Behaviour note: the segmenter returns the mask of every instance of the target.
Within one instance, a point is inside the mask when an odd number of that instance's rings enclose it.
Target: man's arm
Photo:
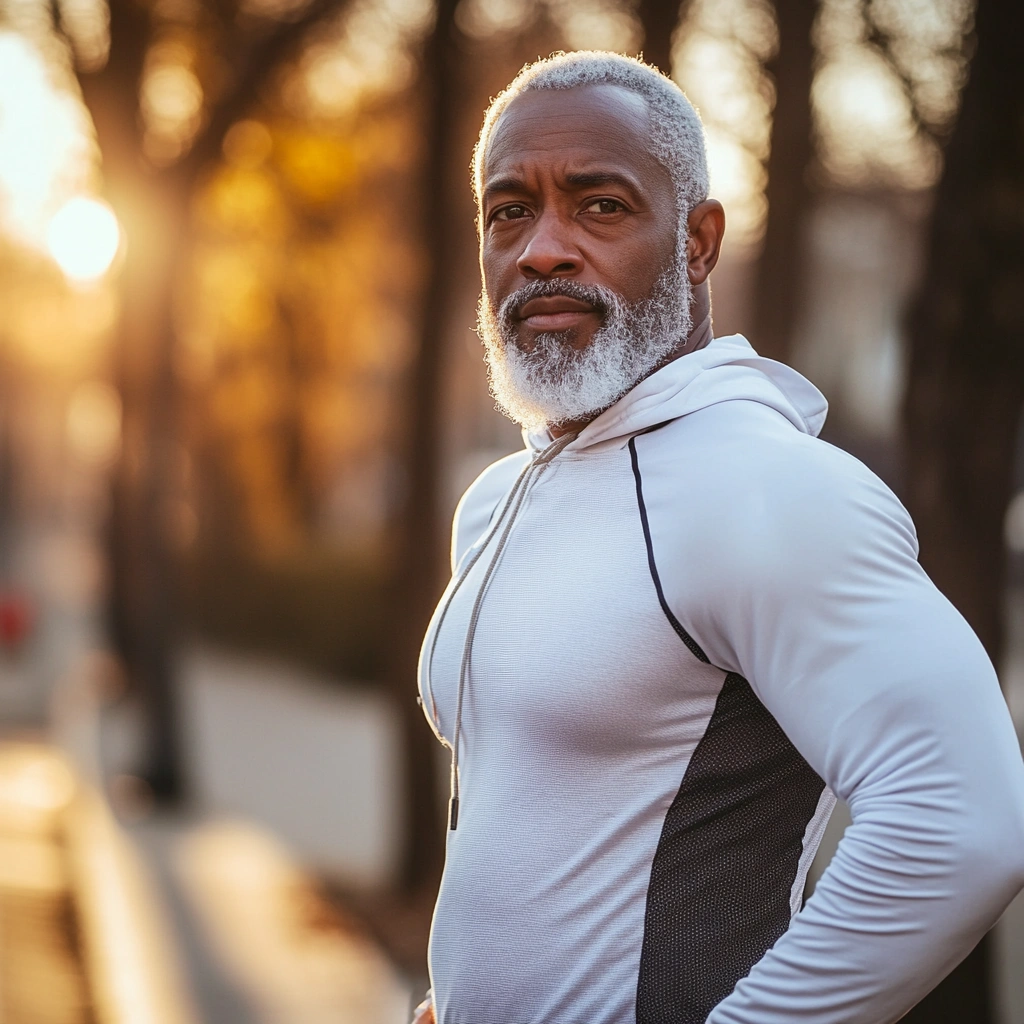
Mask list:
[[[745,501],[707,525],[712,532],[683,552],[692,600],[677,592],[679,615],[714,663],[743,675],[807,761],[850,806],[853,821],[814,894],[779,941],[708,1017],[708,1024],[878,1024],[898,1019],[966,955],[1024,884],[1024,775],[1019,748],[993,669],[975,635],[917,565],[913,527],[897,499],[864,468],[820,444],[809,458],[761,458],[743,478]]]

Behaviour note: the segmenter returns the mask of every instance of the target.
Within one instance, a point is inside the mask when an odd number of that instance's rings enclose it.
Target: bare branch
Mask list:
[[[251,47],[231,85],[210,113],[210,117],[189,151],[175,170],[187,179],[194,178],[207,163],[218,155],[225,135],[233,123],[244,115],[255,99],[260,88],[281,65],[298,51],[310,31],[340,13],[348,4],[350,0],[312,0],[294,21],[280,22],[268,35]]]
[[[880,25],[875,14],[873,0],[862,0],[862,14],[867,31],[865,42],[883,61],[899,82],[907,100],[912,120],[919,133],[937,143],[941,142],[945,136],[941,126],[937,124],[923,113],[915,93],[915,84],[912,76],[895,55],[892,35]]]
[[[77,73],[84,101],[91,115],[107,171],[130,173],[138,168],[141,150],[141,133],[138,115],[138,92],[143,66],[151,35],[152,26],[148,9],[129,0],[110,0],[109,7],[110,52],[105,65],[97,70]],[[55,30],[63,35],[74,53],[72,41],[67,38],[64,26],[60,20],[55,20]]]

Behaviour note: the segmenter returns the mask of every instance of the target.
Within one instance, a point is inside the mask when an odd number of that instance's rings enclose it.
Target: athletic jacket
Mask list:
[[[915,532],[906,511],[881,481],[851,456],[817,439],[827,407],[820,393],[794,370],[760,357],[737,335],[680,358],[646,379],[574,438],[530,437],[527,449],[494,464],[470,487],[455,515],[452,580],[432,621],[421,656],[420,692],[428,718],[443,743],[458,743],[458,807],[432,927],[428,958],[438,1024],[879,1024],[896,1020],[969,951],[1024,883],[1024,774],[1020,752],[991,664],[972,631],[918,566]],[[849,802],[853,821],[811,899],[800,909],[806,872],[836,798]]]

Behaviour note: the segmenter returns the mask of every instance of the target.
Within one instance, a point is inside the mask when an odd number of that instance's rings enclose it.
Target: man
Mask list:
[[[610,54],[570,52],[526,68],[487,112],[474,160],[483,283],[479,322],[496,400],[523,427],[528,447],[485,470],[460,503],[453,530],[453,579],[430,625],[421,657],[420,690],[427,718],[454,759],[447,855],[429,946],[432,995],[417,1017],[447,1024],[877,1024],[896,1020],[964,957],[1024,883],[1024,772],[1016,739],[990,663],[970,629],[919,568],[913,525],[894,495],[858,461],[816,439],[827,410],[821,394],[792,369],[759,357],[742,337],[711,338],[708,282],[725,230],[722,207],[709,198],[702,128],[692,107],[670,81],[642,63]],[[849,803],[853,821],[813,895],[801,910],[804,879],[837,794]]]

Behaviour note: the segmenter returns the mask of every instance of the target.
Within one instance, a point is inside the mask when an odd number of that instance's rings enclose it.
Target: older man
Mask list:
[[[742,337],[712,338],[708,277],[718,257],[725,222],[721,206],[710,198],[701,124],[682,92],[650,66],[611,54],[570,52],[526,68],[488,110],[474,159],[483,283],[479,322],[496,400],[524,429],[526,449],[491,466],[470,488],[455,515],[452,580],[430,625],[421,660],[420,692],[430,724],[452,752],[452,797],[446,862],[429,945],[432,996],[419,1018],[450,1024],[876,1024],[896,1020],[967,953],[1024,883],[1024,768],[992,667],[971,630],[919,568],[913,526],[898,500],[859,462],[817,439],[827,407],[820,393],[796,372],[759,356]],[[853,821],[811,899],[801,908],[805,876],[837,794],[850,803]]]

